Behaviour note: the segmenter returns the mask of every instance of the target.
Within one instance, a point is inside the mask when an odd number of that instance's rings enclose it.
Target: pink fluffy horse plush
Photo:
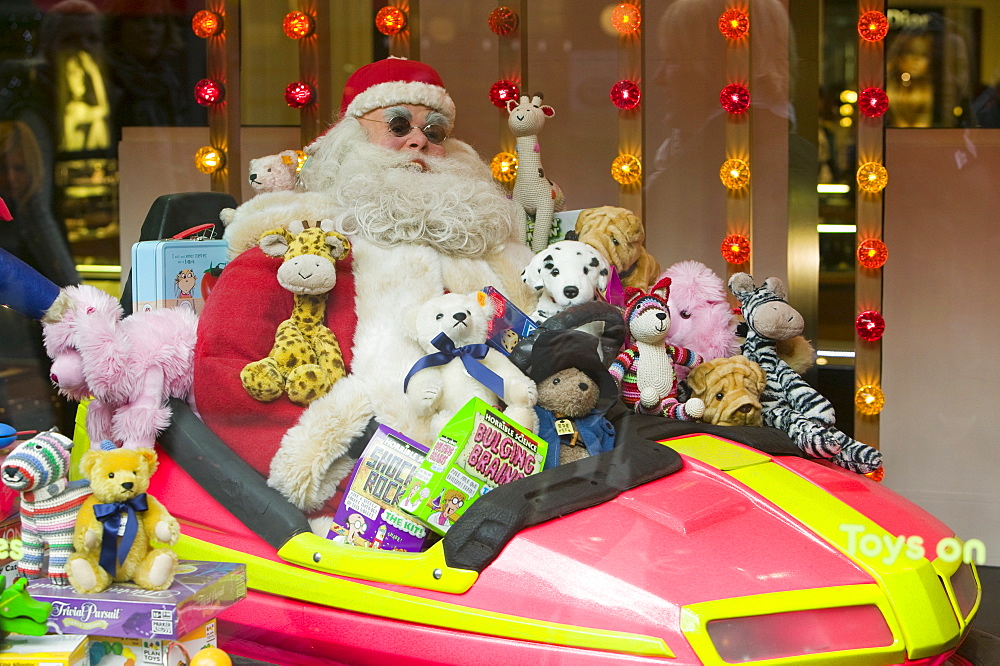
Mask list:
[[[87,428],[93,447],[106,438],[125,448],[152,447],[158,433],[169,424],[171,413],[166,403],[170,397],[189,399],[193,376],[193,354],[198,318],[187,308],[154,310],[125,317],[119,303],[104,291],[88,285],[64,287],[42,318],[45,348],[52,361],[50,376],[63,395],[78,401],[93,395],[87,414]]]
[[[671,314],[671,326],[667,339],[669,344],[690,349],[702,356],[706,360],[732,356],[739,353],[740,345],[736,333],[737,322],[727,298],[726,288],[722,280],[707,266],[697,261],[683,261],[672,265],[657,278],[668,277],[672,280],[668,303]],[[678,380],[683,380],[691,369],[677,366]]]

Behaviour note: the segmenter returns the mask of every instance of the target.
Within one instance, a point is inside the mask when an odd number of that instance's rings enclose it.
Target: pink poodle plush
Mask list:
[[[666,340],[669,344],[690,349],[707,360],[732,356],[739,353],[740,347],[736,333],[737,321],[728,300],[726,288],[721,278],[705,265],[696,261],[682,261],[674,264],[664,271],[659,279],[666,277],[672,279],[668,302],[671,314],[671,327]],[[678,380],[682,380],[688,375],[689,368],[677,366]]]
[[[191,394],[193,359],[197,322],[196,316],[186,308],[152,310],[123,318],[123,312],[117,301],[105,292],[88,285],[64,287],[42,319],[45,347],[52,362],[50,377],[64,395],[77,401],[93,396],[87,415],[87,430],[94,447],[104,438],[126,448],[152,447],[158,433],[169,424],[171,413],[165,402],[172,397],[187,399]]]

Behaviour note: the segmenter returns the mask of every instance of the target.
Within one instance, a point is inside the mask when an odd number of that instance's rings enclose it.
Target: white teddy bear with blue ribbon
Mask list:
[[[538,421],[534,409],[537,398],[536,385],[511,362],[505,354],[486,344],[489,319],[489,301],[481,291],[470,294],[448,293],[432,299],[412,310],[408,322],[410,333],[427,354],[414,364],[404,382],[404,390],[418,413],[430,417],[430,433],[435,437],[454,414],[472,398],[477,397],[494,406],[498,406],[502,400],[506,405],[505,414],[527,429],[537,433]]]

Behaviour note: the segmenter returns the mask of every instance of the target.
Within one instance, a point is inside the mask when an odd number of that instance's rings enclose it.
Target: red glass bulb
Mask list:
[[[739,84],[731,84],[723,88],[720,94],[720,103],[726,111],[732,114],[740,114],[745,112],[748,108],[750,104],[750,96],[747,88]]]
[[[206,78],[197,82],[194,87],[194,96],[197,103],[203,106],[207,106],[221,102],[225,94],[225,90],[223,84],[217,81]]]
[[[641,92],[639,86],[631,80],[621,80],[613,85],[610,92],[610,98],[612,102],[618,109],[625,110],[631,110],[638,106],[641,96]]]
[[[882,40],[886,35],[889,27],[887,18],[882,12],[873,10],[862,14],[858,23],[858,31],[860,36],[867,41],[874,42]]]
[[[406,25],[406,15],[400,8],[393,6],[386,6],[379,10],[376,16],[375,21],[376,28],[383,34],[389,36],[395,35],[402,31]]]
[[[513,82],[506,80],[499,80],[491,86],[489,93],[489,98],[492,103],[499,108],[506,109],[507,101],[512,100],[519,101],[520,93],[518,86]]]
[[[208,10],[200,10],[193,15],[192,20],[192,30],[196,36],[204,39],[221,33],[223,26],[222,17],[216,13]]]
[[[301,108],[310,104],[313,100],[314,95],[312,87],[309,84],[299,81],[288,84],[284,92],[284,97],[287,105],[293,108]]]
[[[312,16],[300,11],[294,11],[289,13],[284,17],[282,25],[284,33],[289,39],[301,39],[309,36],[314,33],[315,23]]]
[[[718,23],[719,30],[727,38],[733,40],[740,38],[748,32],[749,26],[749,19],[747,14],[741,10],[731,9],[724,12],[720,17]]]
[[[639,30],[641,22],[641,13],[638,7],[631,3],[621,3],[613,10],[611,18],[612,25],[620,34],[625,35],[632,34]]]
[[[855,327],[859,337],[864,340],[870,342],[875,342],[881,338],[885,329],[885,323],[884,319],[878,312],[872,311],[865,311],[856,317]]]
[[[878,483],[881,483],[884,477],[885,473],[884,467],[880,466],[880,467],[870,472],[863,475],[867,477]]]
[[[745,263],[749,259],[750,253],[750,242],[746,237],[739,234],[730,234],[723,239],[721,247],[721,251],[722,255],[727,262],[731,264],[737,265]]]
[[[871,269],[876,269],[881,267],[887,259],[887,247],[880,239],[868,239],[859,244],[857,252],[857,256],[860,263],[865,267]]]
[[[502,6],[494,9],[490,14],[488,20],[490,29],[496,34],[501,36],[505,36],[514,32],[518,26],[519,20],[517,13],[509,7]]]
[[[880,88],[876,87],[868,87],[861,91],[858,97],[858,107],[861,113],[870,118],[875,118],[884,114],[888,110],[889,102],[886,92]]]

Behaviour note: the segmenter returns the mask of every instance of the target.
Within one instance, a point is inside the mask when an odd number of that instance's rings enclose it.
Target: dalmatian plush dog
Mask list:
[[[535,310],[530,316],[536,321],[540,322],[572,306],[590,302],[596,299],[599,293],[603,294],[609,280],[609,266],[607,261],[593,246],[577,241],[563,241],[554,243],[535,256],[521,274],[522,281],[541,294]]]

